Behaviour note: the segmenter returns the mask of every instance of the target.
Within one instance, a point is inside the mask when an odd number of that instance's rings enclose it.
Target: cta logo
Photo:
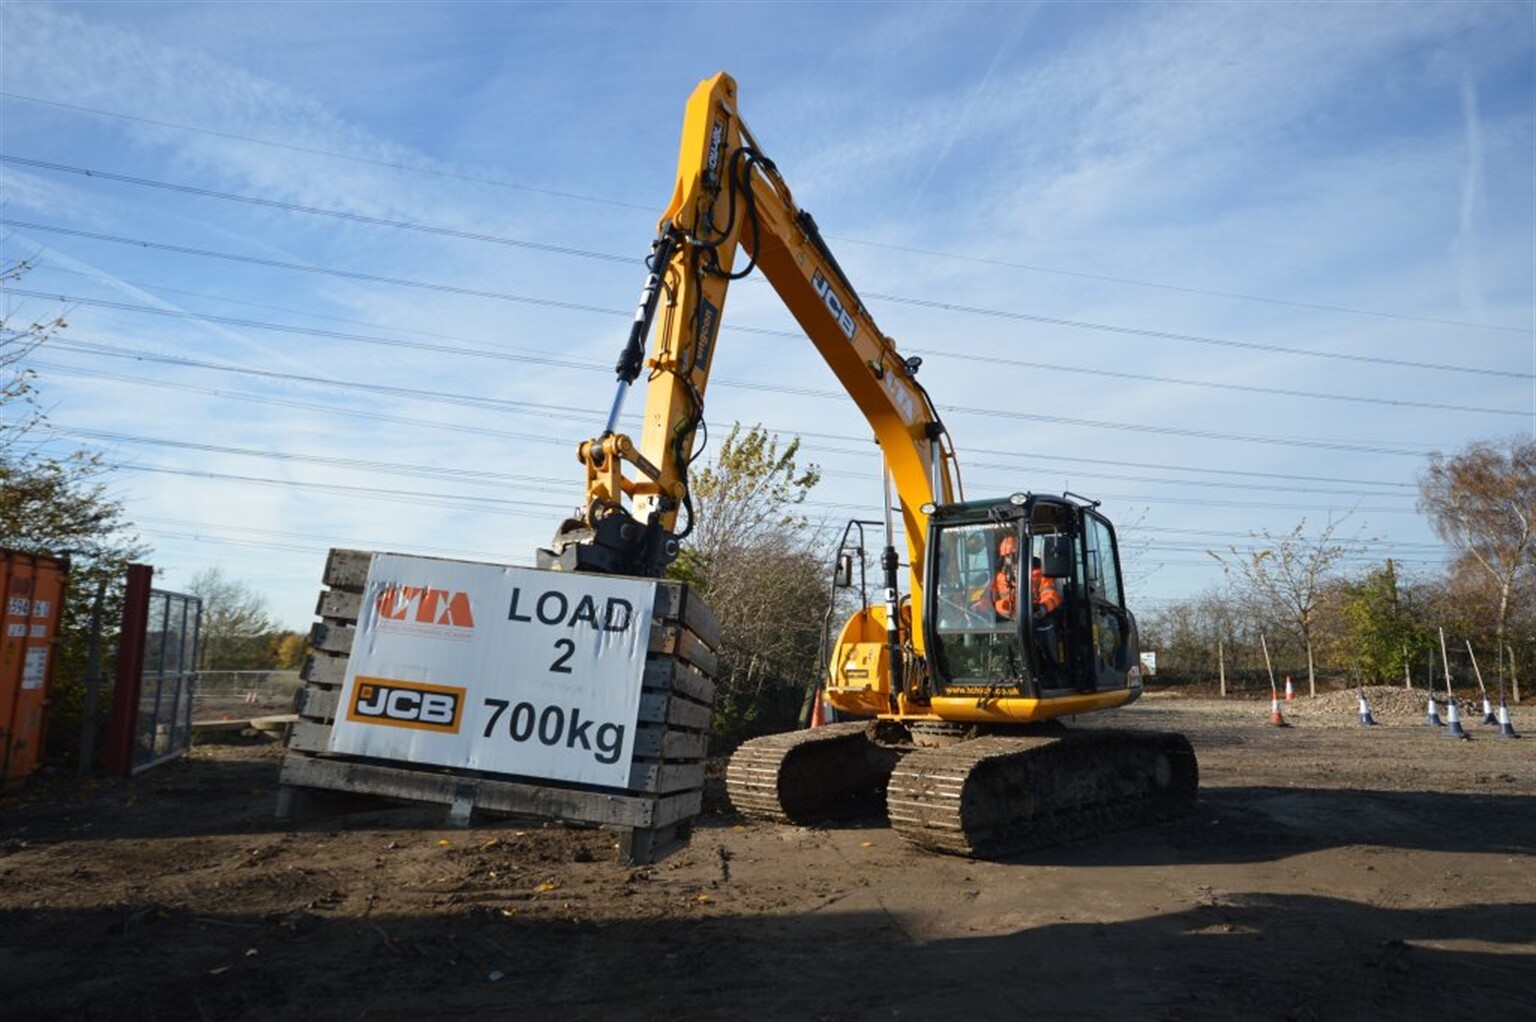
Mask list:
[[[347,709],[347,720],[359,723],[375,724],[453,734],[459,731],[467,689],[408,681],[359,676],[356,680],[351,699]]]
[[[447,637],[467,638],[475,623],[468,593],[422,586],[392,584],[385,587],[374,602],[381,628]]]

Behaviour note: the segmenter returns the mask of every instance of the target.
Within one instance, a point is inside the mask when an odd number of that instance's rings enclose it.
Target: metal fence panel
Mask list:
[[[192,714],[198,679],[196,668],[202,616],[201,599],[189,595],[152,589],[144,646],[143,669],[135,731],[132,770],[135,774],[177,756],[185,755],[190,750]]]

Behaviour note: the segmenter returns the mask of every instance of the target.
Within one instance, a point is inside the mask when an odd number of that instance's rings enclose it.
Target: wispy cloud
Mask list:
[[[1464,173],[1457,234],[1453,245],[1458,267],[1458,283],[1463,304],[1476,316],[1483,313],[1483,295],[1480,256],[1479,222],[1481,215],[1484,167],[1482,129],[1476,84],[1470,71],[1465,71],[1462,76],[1460,93],[1466,140],[1466,165]]]

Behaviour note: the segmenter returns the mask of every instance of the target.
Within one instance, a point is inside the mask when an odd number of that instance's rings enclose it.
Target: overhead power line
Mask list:
[[[340,546],[357,549],[379,549],[394,541],[386,539],[341,538],[309,532],[269,529],[184,519],[148,516],[137,518],[135,523],[158,541],[179,540],[247,548],[253,547],[304,553],[317,553]],[[1443,549],[1428,545],[1406,544],[1379,541],[1372,544],[1370,552],[1343,558],[1346,563],[1377,564],[1383,555],[1390,556],[1397,564],[1426,565],[1443,563]],[[1209,557],[1187,559],[1170,558],[1168,554],[1202,554],[1207,552],[1198,545],[1174,542],[1166,543],[1154,540],[1148,548],[1121,552],[1140,561],[1155,560],[1161,565],[1216,567]],[[415,553],[508,563],[525,563],[532,558],[508,558],[505,553],[488,554],[482,549],[436,547],[413,541],[412,548]],[[1136,599],[1135,604],[1182,602],[1183,598]],[[1422,553],[1406,552],[1415,545],[1426,547]]]
[[[447,422],[341,407],[336,405],[301,401],[269,395],[257,395],[223,390],[219,388],[196,386],[158,378],[150,379],[108,372],[94,367],[85,367],[31,360],[30,365],[56,372],[118,381],[133,385],[175,390],[185,393],[199,393],[225,399],[244,401],[317,412],[329,415],[420,427],[534,443],[569,445],[569,441],[545,434],[531,434],[490,427],[475,426],[461,421]],[[598,417],[598,413],[583,413],[580,418],[592,421]],[[335,384],[335,389],[345,389],[345,384]],[[549,412],[540,416],[547,421]],[[567,417],[576,418],[574,414],[566,413]]]
[[[335,548],[372,550],[381,549],[395,540],[376,540],[353,537],[339,538],[335,536],[289,530],[265,529],[222,523],[152,516],[142,516],[135,519],[136,526],[161,526],[150,530],[157,539],[179,539],[236,546],[281,549],[304,553],[322,552]],[[531,557],[508,561],[504,554],[487,556],[484,550],[456,547],[433,546],[413,539],[412,552],[419,555],[436,555],[468,560],[487,560],[508,563],[527,563]],[[272,542],[268,537],[303,541],[303,545]],[[171,531],[165,527],[196,531]]]
[[[1213,440],[1421,458],[1433,453],[1429,449],[1362,444],[1329,440],[1228,433],[1211,430],[1097,420],[940,403],[939,411],[1105,430],[1128,431]],[[183,367],[237,372],[278,379],[446,401],[459,404],[471,403],[489,407],[514,407],[517,402],[378,384],[342,383],[326,378],[228,365],[190,357],[129,349],[81,338],[55,339],[49,343],[57,350],[75,351]],[[713,381],[711,385],[840,401],[847,400],[841,392],[798,387],[741,382],[726,379]]]
[[[517,360],[568,368],[596,368],[598,364],[558,359],[524,348],[503,345],[491,350],[458,347],[436,342],[426,342],[293,325],[94,298],[79,295],[9,287],[6,293],[58,301],[70,304],[281,333],[319,337],[460,355]],[[1492,408],[1417,401],[1394,398],[1336,394],[1212,382],[1081,367],[914,347],[910,352],[940,358],[1153,383],[1267,394],[1291,398],[1302,398],[1529,418],[1529,410]]]
[[[1517,327],[1452,320],[1323,303],[1318,303],[1192,287],[1104,274],[1076,271],[972,255],[828,234],[828,239],[877,249],[904,252],[982,265],[1194,295],[1395,320],[1523,334],[1530,332]],[[0,90],[0,97],[188,132],[428,176],[444,180],[456,180],[546,195],[569,200],[653,212],[656,206],[597,196],[579,194],[532,186],[502,178],[483,176],[355,155],[235,133],[169,122]]]
[[[287,488],[314,489],[375,499],[385,499],[471,510],[487,505],[544,509],[568,513],[576,502],[552,503],[458,494],[442,494],[411,491],[390,487],[366,487],[168,467],[143,465],[126,462],[115,462],[106,466],[119,471],[158,473]],[[1201,500],[1202,507],[1313,512],[1326,509],[1328,505],[1210,500]],[[857,502],[807,501],[809,507],[842,509],[853,512],[870,510],[870,504]],[[1412,509],[1379,507],[1361,507],[1361,513],[1384,514],[1416,514]],[[1155,497],[1104,493],[1101,498],[1132,502],[1161,500]]]
[[[52,426],[51,431],[57,435],[107,443],[123,443],[213,454],[234,455],[390,474],[421,476],[489,485],[572,488],[574,478],[551,478],[455,467],[442,464],[428,465],[309,454],[268,449],[236,447],[168,438],[148,437],[111,431]]]
[[[120,460],[104,461],[105,468],[128,473],[153,473],[249,484],[272,488],[289,488],[320,491],[375,500],[379,499],[467,510],[483,510],[489,507],[516,507],[569,512],[572,503],[550,503],[489,496],[407,490],[396,487],[372,487],[250,475],[179,467],[152,465]],[[1201,506],[1221,508],[1314,511],[1322,509],[1327,505],[1307,504],[1282,504],[1202,499]],[[838,509],[855,512],[868,509],[868,503],[807,500],[806,505],[815,508]],[[1099,494],[1106,499],[1122,500],[1131,503],[1141,501],[1164,502],[1160,497],[1143,495]],[[1412,513],[1410,508],[1362,507],[1358,511],[1379,514]]]
[[[376,473],[436,478],[487,485],[514,485],[526,488],[569,490],[576,477],[564,478],[537,477],[436,464],[430,465],[308,454],[280,450],[237,447],[177,439],[144,436],[113,431],[76,428],[56,424],[49,427],[54,435],[105,443],[126,444],[312,464]],[[1406,498],[1413,495],[1367,490],[1328,490],[1277,484],[1259,484],[1212,480],[1183,480],[1099,472],[1078,472],[1077,477],[1152,484],[1173,484],[1192,488],[1269,491],[1320,496]],[[967,464],[969,471],[993,471],[1014,479],[1043,475],[1038,467],[1017,462],[999,463],[977,461]],[[822,471],[823,477],[876,480],[880,478],[878,472]]]
[[[829,239],[868,247],[930,256],[962,262],[1157,290],[1320,311],[1341,313],[1376,318],[1517,334],[1528,335],[1530,331],[1520,327],[1452,320],[1323,303],[1309,302],[1193,287],[1049,267],[959,253],[954,253],[889,243],[873,242],[829,234]]]
[[[614,310],[593,306],[511,293],[461,287],[447,284],[417,281],[260,257],[234,254],[71,229],[22,221],[0,220],[0,226],[40,231],[146,249],[267,267],[281,270],[311,273],[368,283],[423,290],[607,315],[621,314]]]
[[[480,176],[349,154],[211,129],[185,125],[133,115],[87,107],[10,92],[0,92],[3,97],[161,127],[320,156],[451,180],[458,180],[578,201],[650,211],[653,207],[600,197],[568,192],[523,184],[504,178]]]
[[[316,207],[295,203],[113,173],[38,160],[0,153],[0,162],[75,174],[86,177],[247,204],[370,225],[562,255],[629,264],[638,262],[632,257],[537,242],[410,221],[378,217],[337,209]]]
[[[114,380],[140,386],[147,386],[321,413],[328,415],[404,425],[511,440],[569,446],[570,440],[544,434],[533,434],[471,424],[460,420],[448,422],[341,407],[337,405],[299,401],[282,397],[235,392],[155,378],[150,379],[107,372],[99,369],[33,360],[30,364],[54,372]],[[1251,470],[1076,457],[1042,452],[974,448],[968,453],[980,457],[1026,458],[1080,465],[1113,466],[1235,478],[1269,479],[1287,483],[1277,489],[1294,490],[1295,481],[1401,489],[1407,497],[1417,490],[1413,483],[1255,471]],[[517,409],[546,419],[553,417],[590,422],[600,421],[602,409],[517,403]],[[826,440],[843,443],[859,443],[867,438],[782,428],[764,424],[771,433],[792,434],[803,439]],[[814,452],[865,456],[869,451],[817,447]],[[1074,467],[1053,470],[1102,478],[1125,478],[1104,473],[1085,472]],[[1166,478],[1159,481],[1182,485],[1189,484],[1186,480]],[[332,380],[331,386],[345,390],[347,383]],[[1225,482],[1226,487],[1263,489]],[[629,418],[638,422],[640,413],[632,413]],[[243,371],[229,366],[225,371],[236,373]],[[1017,466],[1010,461],[1006,470],[1013,471]],[[974,467],[997,467],[978,462]],[[1379,493],[1361,495],[1389,496]]]
[[[203,258],[210,258],[289,271],[318,274],[362,282],[599,314],[632,317],[632,312],[517,294],[406,279],[281,260],[228,253],[16,220],[0,220],[0,226],[31,230]],[[884,300],[949,311],[1060,326],[1278,354],[1524,380],[1533,379],[1536,375],[1504,370],[1287,347],[1147,329],[1099,324],[942,302],[877,295]],[[778,336],[799,336],[791,332],[737,327],[731,328],[741,332]]]
[[[1125,335],[1287,355],[1399,367],[1522,379],[1536,378],[1536,374],[1450,364],[1425,362],[1240,341],[1145,328],[1093,323],[1027,313],[990,309],[947,302],[909,298],[871,292],[864,293],[871,298],[948,312],[958,312],[987,317],[1106,332]]]
[[[355,496],[373,500],[384,500],[470,510],[483,510],[488,506],[507,508],[530,508],[564,513],[569,511],[570,503],[548,503],[487,496],[438,493],[406,490],[393,487],[369,487],[267,477],[120,462],[114,462],[105,466],[118,471],[163,474],[284,488],[315,490]]]
[[[53,300],[73,305],[99,308],[281,333],[317,337],[448,354],[540,364],[563,368],[590,369],[601,368],[599,363],[553,358],[531,349],[508,346],[493,348],[471,348],[445,344],[282,324],[122,302],[58,293],[7,287],[3,293]]]

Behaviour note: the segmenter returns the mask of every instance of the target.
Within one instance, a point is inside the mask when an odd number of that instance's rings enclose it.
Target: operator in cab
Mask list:
[[[1018,595],[1018,542],[1016,536],[1006,535],[1001,539],[998,549],[998,569],[977,608],[982,610],[987,603],[1000,618],[1013,619],[1016,610]],[[1039,621],[1062,606],[1062,598],[1054,580],[1043,575],[1040,558],[1033,557],[1030,579],[1030,591],[1033,617]]]
[[[1034,617],[1038,620],[1054,612],[1062,606],[1062,598],[1054,579],[1043,575],[1041,558],[1033,556],[1031,574],[1031,591]]]

